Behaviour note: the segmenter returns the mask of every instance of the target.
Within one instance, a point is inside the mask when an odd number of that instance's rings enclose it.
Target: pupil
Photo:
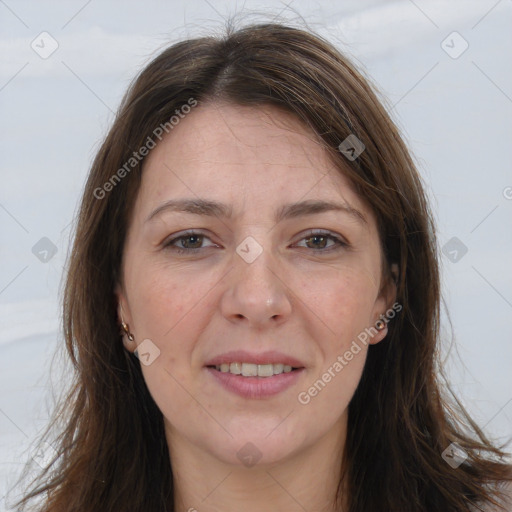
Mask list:
[[[310,240],[314,240],[316,241],[321,240],[324,242],[321,246],[317,245],[316,246],[317,248],[320,247],[322,248],[326,246],[325,245],[326,237],[324,236],[313,236],[308,239]]]
[[[191,245],[195,246],[199,241],[199,247],[201,241],[202,235],[189,235],[185,240],[186,244],[185,245],[189,248],[198,248],[196,247],[190,247],[190,245]],[[191,244],[188,242],[195,239],[195,243],[193,240]]]

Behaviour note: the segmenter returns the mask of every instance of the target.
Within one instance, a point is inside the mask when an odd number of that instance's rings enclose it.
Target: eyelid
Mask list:
[[[161,244],[164,249],[167,248],[171,249],[181,254],[186,253],[193,253],[212,247],[220,245],[212,241],[211,237],[208,236],[199,229],[190,229],[176,233],[165,239]],[[317,228],[311,228],[300,234],[298,239],[295,244],[303,240],[313,236],[324,236],[329,238],[335,242],[334,246],[324,249],[310,249],[317,253],[324,253],[344,247],[350,247],[350,243],[342,236],[328,230]],[[186,249],[173,245],[176,241],[189,236],[201,236],[213,243],[205,247],[193,248]]]
[[[299,235],[300,237],[296,243],[313,236],[323,236],[328,237],[332,239],[336,242],[337,248],[344,247],[350,247],[350,244],[345,237],[336,233],[324,229],[318,228],[311,228],[304,232]],[[336,249],[335,246],[327,249],[317,250],[318,253],[323,252],[327,252],[332,249]]]
[[[204,233],[199,229],[192,228],[183,231],[175,233],[165,238],[161,244],[162,248],[170,247],[174,247],[177,249],[181,249],[181,248],[171,245],[175,242],[183,238],[191,236],[201,236],[205,239],[207,239],[212,242],[213,245],[219,245],[214,243],[210,237]],[[202,248],[188,249],[182,249],[183,251],[191,252],[195,250],[205,249],[207,247],[200,247]]]

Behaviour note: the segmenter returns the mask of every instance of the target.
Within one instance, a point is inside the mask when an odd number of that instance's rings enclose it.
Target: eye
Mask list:
[[[206,240],[211,240],[203,234],[195,231],[188,231],[183,234],[168,240],[163,243],[163,248],[171,250],[178,254],[193,253],[197,252],[207,247],[212,247],[216,244],[212,244],[207,246],[203,246],[203,242]]]
[[[306,247],[319,252],[326,252],[344,247],[348,247],[349,244],[347,243],[339,237],[329,232],[311,230],[301,241],[305,241]],[[330,241],[332,244],[328,245]],[[297,245],[303,247],[304,245]]]
[[[205,235],[196,231],[188,231],[180,235],[172,238],[163,243],[163,249],[171,250],[177,254],[187,254],[196,253],[209,247],[219,247],[214,243],[204,246],[205,240],[212,241]],[[329,232],[314,230],[310,230],[299,242],[305,242],[305,245],[296,244],[296,246],[314,250],[316,252],[327,252],[349,246],[349,244],[336,235]]]

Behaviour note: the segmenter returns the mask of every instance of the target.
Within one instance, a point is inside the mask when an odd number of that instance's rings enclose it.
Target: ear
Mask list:
[[[371,327],[376,329],[377,333],[369,340],[369,344],[376,344],[383,340],[388,335],[388,324],[400,309],[395,308],[397,291],[398,271],[398,265],[393,263],[385,276],[384,281],[376,301],[373,313],[372,323]],[[379,331],[376,326],[383,327]],[[393,317],[388,312],[393,311]]]
[[[136,349],[136,345],[135,340],[131,341],[125,332],[122,327],[122,322],[124,321],[132,335],[134,336],[132,317],[124,289],[121,284],[117,283],[114,292],[116,297],[118,306],[117,307],[117,318],[124,347],[129,351],[132,352]]]

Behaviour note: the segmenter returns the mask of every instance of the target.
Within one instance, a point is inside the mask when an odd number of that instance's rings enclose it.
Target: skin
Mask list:
[[[314,134],[291,115],[271,107],[246,107],[214,103],[197,106],[147,156],[142,180],[129,225],[122,266],[122,281],[116,289],[120,310],[136,341],[123,340],[129,351],[148,338],[161,352],[149,366],[141,365],[145,381],[164,418],[176,492],[175,505],[177,511],[207,511],[316,510],[329,511],[340,478],[339,468],[346,435],[347,407],[361,377],[368,347],[361,343],[361,350],[306,406],[298,402],[299,392],[307,390],[350,346],[353,340],[392,305],[395,291],[381,279],[382,257],[375,217],[344,176],[336,169]],[[269,399],[244,399],[221,387],[204,367],[208,359],[236,348],[256,352],[275,349],[298,358],[306,368],[295,385]],[[148,216],[165,201],[182,198],[199,198],[224,202],[232,208],[231,218],[163,210],[147,222]],[[344,211],[326,211],[275,222],[275,212],[285,204],[306,200],[341,201],[362,213],[366,222]],[[235,250],[248,235],[254,238],[264,250],[252,263],[247,263]],[[246,467],[236,453],[250,441],[262,455],[256,466]],[[309,229],[328,231],[350,245],[341,247],[335,240],[311,237]],[[197,230],[204,238],[176,238],[189,229]],[[379,343],[388,332],[384,328],[368,342]],[[200,248],[197,253],[176,254],[177,248]],[[174,240],[168,248],[162,244]]]

